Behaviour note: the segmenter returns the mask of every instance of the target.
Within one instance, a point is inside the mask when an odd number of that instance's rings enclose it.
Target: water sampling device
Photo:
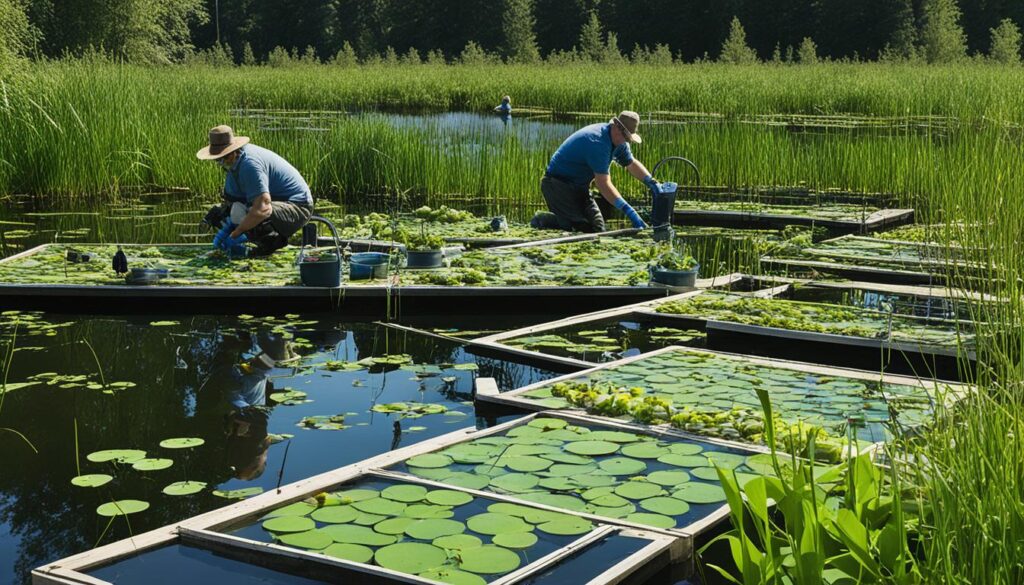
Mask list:
[[[672,182],[662,182],[657,193],[652,193],[652,202],[651,223],[653,230],[653,239],[658,242],[672,240],[674,236],[674,231],[672,227],[672,222],[675,202],[678,189],[678,183]],[[651,170],[651,175],[656,177],[659,169],[666,163],[672,161],[684,162],[693,170],[696,177],[696,185],[700,186],[700,173],[698,167],[690,160],[680,156],[669,156],[659,161]]]

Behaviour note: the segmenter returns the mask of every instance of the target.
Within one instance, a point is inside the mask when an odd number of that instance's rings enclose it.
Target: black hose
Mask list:
[[[675,160],[684,162],[692,168],[696,176],[696,182],[695,186],[699,187],[701,183],[701,178],[699,169],[693,162],[686,158],[679,156],[670,156],[662,159],[655,165],[651,171],[651,175],[655,177],[659,168],[666,162]]]

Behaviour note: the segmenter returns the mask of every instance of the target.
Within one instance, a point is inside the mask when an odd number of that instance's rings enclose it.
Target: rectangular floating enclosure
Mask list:
[[[913,242],[849,235],[818,243],[791,255],[766,257],[762,259],[762,266],[771,271],[784,271],[797,273],[820,272],[851,279],[905,285],[943,285],[946,281],[946,271],[954,267],[958,273],[969,277],[982,278],[987,268],[964,258],[965,249],[924,242]]]
[[[893,195],[852,193],[834,191],[813,191],[805,189],[756,189],[737,192],[733,189],[714,187],[682,189],[676,201],[673,222],[678,225],[714,226],[763,229],[799,225],[822,227],[834,234],[864,233],[902,225],[913,221],[914,209],[894,208],[899,203]]]
[[[728,516],[728,506],[713,464],[737,473],[741,481],[749,480],[770,467],[767,449],[728,441],[698,436],[671,428],[640,425],[592,415],[548,410],[473,433],[455,442],[409,458],[390,467],[397,477],[418,477],[437,486],[460,486],[474,493],[578,515],[598,523],[606,522],[642,530],[652,530],[689,540],[711,530]]]
[[[639,582],[671,564],[688,563],[692,552],[690,539],[658,530],[640,529],[527,502],[510,503],[508,498],[453,486],[441,488],[426,480],[377,470],[383,466],[457,442],[477,432],[472,427],[290,484],[238,503],[36,568],[32,574],[34,585],[67,584],[118,585],[180,583],[179,575],[188,575],[191,582],[235,582],[230,575],[241,575],[271,583],[389,583],[438,584],[453,575],[474,582],[504,585],[535,582],[548,574],[576,575],[575,582],[603,585]],[[617,551],[617,556],[596,556],[593,551]],[[588,558],[587,567],[579,566],[580,557]]]
[[[649,413],[655,422],[664,423],[673,415],[677,427],[693,433],[759,445],[763,430],[762,409],[755,390],[764,388],[769,394],[776,414],[788,423],[802,422],[818,426],[840,440],[850,431],[865,445],[877,445],[889,439],[891,425],[903,432],[916,432],[934,416],[948,411],[966,392],[965,385],[785,361],[679,347],[670,347],[502,393],[486,384],[477,388],[477,401],[529,411],[566,408],[581,408],[629,416],[618,402],[634,405],[648,397],[664,401],[662,408]]]
[[[447,274],[446,269],[420,271],[404,270],[389,280],[347,282],[338,288],[300,287],[292,250],[280,251],[269,259],[244,260],[241,264],[205,256],[211,249],[205,245],[124,245],[131,267],[169,267],[169,275],[150,285],[128,285],[114,275],[109,262],[117,246],[92,244],[73,245],[74,249],[94,254],[86,263],[64,263],[64,244],[45,244],[0,261],[0,297],[7,308],[52,310],[62,312],[151,312],[158,302],[162,311],[251,312],[345,311],[355,315],[382,315],[389,309],[407,315],[450,312],[491,314],[496,307],[522,307],[550,314],[566,314],[583,310],[594,310],[664,297],[671,291],[646,285],[628,286],[614,268],[596,268],[611,274],[606,284],[589,285],[569,282],[532,284],[499,282],[450,286],[431,284],[426,273]],[[579,267],[564,268],[569,273]]]

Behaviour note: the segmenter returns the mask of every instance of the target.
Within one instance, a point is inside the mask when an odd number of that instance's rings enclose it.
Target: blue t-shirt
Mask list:
[[[610,164],[613,159],[620,165],[624,167],[632,164],[633,158],[629,145],[625,143],[616,148],[612,143],[610,132],[610,124],[600,123],[587,126],[577,131],[566,139],[552,157],[547,168],[547,174],[577,185],[587,186],[596,175],[608,175],[610,170]]]
[[[312,206],[313,200],[309,186],[295,168],[284,159],[272,151],[249,143],[241,149],[241,155],[227,174],[225,185],[225,192],[229,200],[250,204],[262,193],[270,193],[272,201],[285,201]]]

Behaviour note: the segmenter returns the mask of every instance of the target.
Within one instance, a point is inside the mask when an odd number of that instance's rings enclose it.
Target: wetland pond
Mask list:
[[[557,373],[524,365],[475,356],[456,343],[376,325],[294,315],[285,318],[187,317],[108,318],[6,313],[2,318],[4,346],[16,342],[0,410],[0,425],[23,433],[38,453],[16,434],[0,430],[0,578],[0,583],[28,583],[32,567],[226,505],[242,497],[358,461],[383,452],[469,426],[495,423],[477,418],[471,399],[476,376],[493,376],[504,390],[553,377]],[[136,500],[149,506],[144,511],[113,521],[96,510],[114,500]],[[266,370],[265,356],[280,362]],[[76,481],[97,487],[73,486]]]

